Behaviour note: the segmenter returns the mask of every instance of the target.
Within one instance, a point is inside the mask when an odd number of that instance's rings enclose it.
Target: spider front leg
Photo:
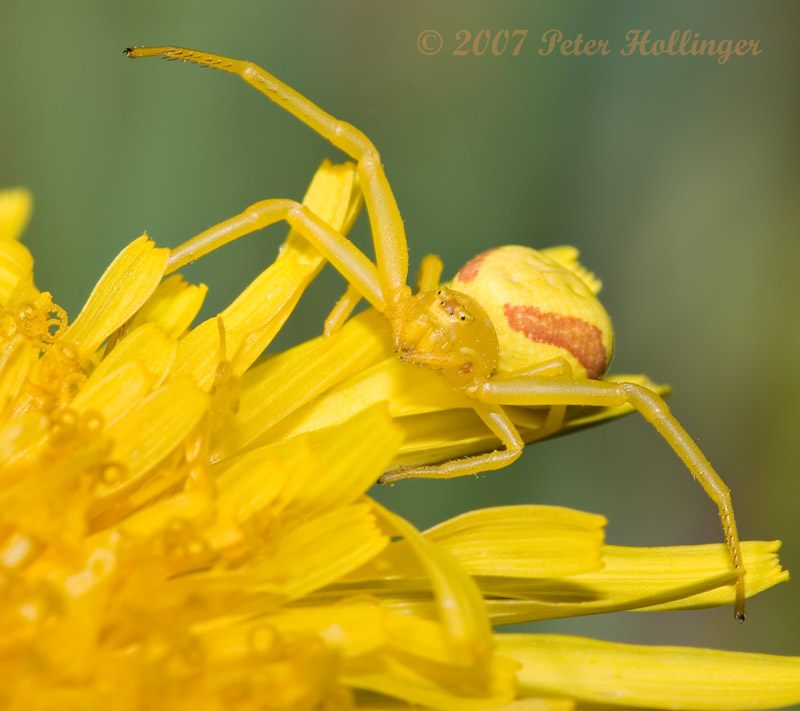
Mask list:
[[[251,206],[238,215],[210,228],[173,250],[169,257],[166,275],[171,273],[235,239],[280,221],[285,221],[295,228],[334,265],[337,270],[373,305],[382,311],[386,308],[377,271],[374,264],[347,239],[303,205],[292,200],[264,200]]]
[[[471,394],[484,403],[531,406],[575,405],[608,407],[630,404],[647,419],[678,455],[718,508],[729,553],[732,568],[741,573],[736,583],[735,616],[744,621],[744,608],[745,592],[740,544],[729,490],[700,449],[672,414],[664,401],[656,394],[644,387],[631,383],[613,383],[600,380],[557,378],[518,378],[498,377],[489,380],[476,388]]]
[[[421,263],[417,274],[416,285],[417,292],[434,291],[440,283],[441,274],[443,270],[443,265],[441,259],[435,255],[429,254],[424,257]]]
[[[446,479],[500,469],[510,464],[520,456],[524,445],[518,431],[501,406],[478,402],[472,404],[476,412],[502,444],[504,449],[462,459],[451,460],[437,466],[400,467],[386,471],[379,479],[379,483],[386,484],[409,478],[425,478]]]
[[[350,284],[346,291],[336,304],[326,319],[324,326],[324,336],[329,337],[341,328],[357,305],[361,298],[361,293]],[[434,255],[427,255],[423,259],[417,274],[416,288],[417,292],[435,290],[439,282],[443,266],[440,258]]]
[[[401,216],[375,147],[369,139],[355,127],[332,116],[254,63],[177,47],[140,47],[125,50],[129,58],[161,56],[195,63],[237,75],[357,161],[359,179],[363,192],[373,234],[378,271],[383,300],[391,305],[409,293],[406,283],[408,268],[407,244]]]
[[[503,407],[472,400],[472,406],[490,430],[500,441],[505,449],[455,460],[450,460],[438,465],[397,467],[389,470],[380,477],[379,483],[390,483],[409,478],[429,478],[442,479],[479,473],[502,468],[517,459],[521,452],[524,444],[517,428]],[[572,368],[564,358],[555,358],[530,367],[499,376],[499,378],[568,377],[572,375]],[[542,436],[559,430],[563,424],[566,409],[566,405],[554,405],[549,408],[547,417],[543,425],[537,420],[535,426],[544,428]],[[437,256],[428,261],[430,268],[436,269]],[[430,360],[422,364],[430,366],[443,365],[432,361],[433,357],[429,355]],[[455,353],[451,353],[449,357],[454,357]],[[423,268],[420,272],[421,280]]]
[[[553,359],[542,362],[530,367],[498,375],[494,375],[493,380],[499,382],[510,380],[515,381],[522,379],[549,377],[573,378],[573,368],[566,359],[558,357]],[[544,424],[540,424],[540,420],[526,417],[524,413],[517,413],[515,418],[516,424],[535,428],[537,432],[537,438],[543,438],[558,431],[562,428],[566,415],[567,404],[555,404],[550,406]]]
[[[335,305],[325,320],[323,334],[327,339],[341,328],[350,316],[362,297],[360,292],[350,283],[345,292]]]

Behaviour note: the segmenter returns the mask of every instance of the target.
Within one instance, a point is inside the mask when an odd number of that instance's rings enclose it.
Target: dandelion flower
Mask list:
[[[128,245],[107,269],[74,322],[33,283],[33,258],[17,240],[32,209],[27,191],[0,192],[0,706],[10,709],[336,709],[340,708],[563,709],[580,702],[663,708],[770,708],[800,700],[800,659],[695,650],[640,648],[565,637],[496,634],[494,625],[624,609],[673,609],[730,603],[734,597],[724,545],[641,550],[605,546],[602,516],[550,507],[514,506],[469,512],[423,533],[367,496],[367,490],[387,467],[417,458],[465,454],[483,446],[482,436],[434,381],[415,381],[393,356],[380,319],[366,311],[333,335],[257,361],[324,262],[298,235],[290,234],[277,260],[219,315],[192,327],[207,289],[166,273],[169,253],[144,235]],[[362,205],[353,167],[323,163],[304,200],[320,216],[345,233]],[[743,550],[750,594],[786,579],[776,559],[777,543],[746,542]],[[576,409],[567,425],[580,428],[592,420]]]

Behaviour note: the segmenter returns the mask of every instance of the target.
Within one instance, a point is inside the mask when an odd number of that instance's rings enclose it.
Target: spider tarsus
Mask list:
[[[746,616],[744,612],[738,611],[736,612],[735,613],[735,617],[737,621],[741,624],[745,622]]]
[[[382,486],[392,486],[396,483],[396,479],[393,478],[392,475],[397,473],[412,468],[405,465],[405,467],[393,467],[386,471],[377,479],[377,483]]]

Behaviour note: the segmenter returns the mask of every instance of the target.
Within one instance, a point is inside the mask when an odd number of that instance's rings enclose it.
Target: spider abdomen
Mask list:
[[[613,332],[609,316],[596,297],[600,283],[577,262],[578,251],[570,247],[561,247],[540,251],[520,246],[507,246],[487,251],[476,257],[461,269],[452,282],[452,288],[471,296],[480,303],[494,324],[500,348],[497,373],[511,372],[559,357],[566,359],[578,377],[600,378],[606,371],[613,353]]]

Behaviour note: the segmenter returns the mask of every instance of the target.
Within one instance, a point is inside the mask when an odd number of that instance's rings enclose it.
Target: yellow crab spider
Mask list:
[[[601,380],[610,360],[613,337],[609,318],[594,296],[593,277],[582,269],[566,249],[549,256],[524,247],[505,247],[479,255],[461,270],[450,287],[438,284],[442,263],[434,257],[423,261],[415,295],[407,285],[408,255],[403,222],[375,146],[359,129],[332,116],[253,63],[176,47],[150,47],[125,50],[130,58],[157,56],[193,62],[237,75],[357,161],[357,172],[371,224],[376,260],[374,264],[348,240],[295,200],[273,199],[256,203],[240,214],[205,231],[170,252],[168,272],[172,272],[235,239],[282,220],[302,233],[349,282],[350,288],[325,327],[329,332],[342,322],[360,295],[387,317],[391,327],[394,349],[402,360],[439,371],[451,388],[463,395],[504,447],[499,450],[441,464],[392,470],[381,479],[385,482],[411,477],[447,478],[502,468],[518,457],[524,444],[504,406],[550,407],[546,428],[559,429],[565,406],[632,406],[648,420],[683,461],[718,507],[732,567],[737,572],[735,616],[743,621],[745,590],[739,542],[729,490],[709,462],[657,394],[640,385]]]

